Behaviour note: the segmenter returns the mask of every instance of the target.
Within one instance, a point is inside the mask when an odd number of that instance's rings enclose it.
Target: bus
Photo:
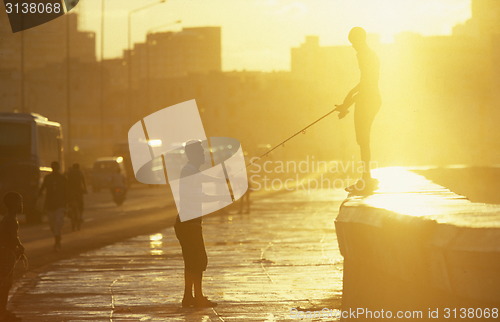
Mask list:
[[[42,203],[38,196],[39,189],[45,175],[51,172],[51,162],[58,161],[64,170],[64,165],[62,129],[60,123],[49,121],[46,117],[33,113],[29,114],[19,113],[0,113],[0,199],[9,191],[18,191],[23,197],[26,223],[33,224],[42,222]]]

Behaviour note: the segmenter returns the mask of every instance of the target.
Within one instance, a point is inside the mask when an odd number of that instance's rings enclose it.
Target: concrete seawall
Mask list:
[[[344,258],[343,297],[342,304],[343,310],[363,308],[374,310],[422,310],[423,317],[415,320],[426,320],[430,310],[440,309],[438,318],[428,319],[434,321],[452,321],[444,316],[444,310],[456,308],[459,315],[461,308],[500,308],[500,205],[473,203],[443,187],[433,183],[424,177],[402,168],[384,168],[374,171],[374,175],[380,182],[379,189],[372,195],[366,197],[350,196],[343,203],[335,223],[340,250]],[[471,321],[480,320],[479,315],[485,310],[479,310]],[[490,317],[489,321],[498,320]]]

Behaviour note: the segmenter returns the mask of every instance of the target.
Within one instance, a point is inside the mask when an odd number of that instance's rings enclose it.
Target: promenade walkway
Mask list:
[[[209,260],[209,264],[204,280],[205,294],[220,305],[213,309],[182,309],[180,304],[183,287],[183,264],[180,249],[172,227],[163,229],[155,233],[132,238],[47,265],[34,276],[30,275],[18,281],[16,292],[12,297],[11,309],[26,321],[84,321],[88,320],[111,321],[261,321],[288,320],[299,312],[339,308],[342,288],[342,258],[339,252],[334,227],[334,222],[341,202],[345,199],[346,192],[338,190],[315,190],[310,192],[298,191],[259,198],[252,203],[252,214],[241,214],[231,213],[205,216],[204,221],[204,233]]]

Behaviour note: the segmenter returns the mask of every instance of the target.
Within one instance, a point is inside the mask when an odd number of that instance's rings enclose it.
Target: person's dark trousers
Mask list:
[[[0,248],[0,316],[5,312],[7,304],[9,292],[13,282],[13,272],[15,264],[15,254],[10,250],[6,248]]]
[[[186,222],[181,222],[178,218],[174,226],[176,236],[181,246],[185,269],[190,272],[202,272],[206,270],[208,262],[207,254],[205,248],[200,217]]]

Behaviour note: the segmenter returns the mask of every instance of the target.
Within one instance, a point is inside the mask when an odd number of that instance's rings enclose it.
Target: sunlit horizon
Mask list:
[[[354,26],[363,26],[370,33],[379,35],[382,42],[392,42],[394,36],[402,32],[412,32],[424,35],[450,35],[453,27],[466,21],[471,15],[470,0],[439,0],[429,1],[407,0],[390,0],[379,3],[367,0],[356,0],[344,3],[339,0],[320,0],[313,2],[302,0],[215,0],[208,3],[197,0],[186,1],[180,0],[170,0],[162,3],[158,0],[107,0],[106,5],[105,42],[105,58],[120,57],[127,46],[127,21],[129,12],[150,4],[159,4],[132,14],[132,43],[144,41],[146,33],[152,29],[177,31],[182,28],[200,26],[222,26],[222,70],[257,70],[266,71],[290,69],[290,48],[299,46],[307,35],[318,35],[322,46],[348,45],[346,34]],[[96,31],[98,58],[100,51],[100,18],[101,1],[89,0],[80,2],[77,11],[80,15],[80,29]],[[182,20],[182,24],[175,24],[177,20]]]

